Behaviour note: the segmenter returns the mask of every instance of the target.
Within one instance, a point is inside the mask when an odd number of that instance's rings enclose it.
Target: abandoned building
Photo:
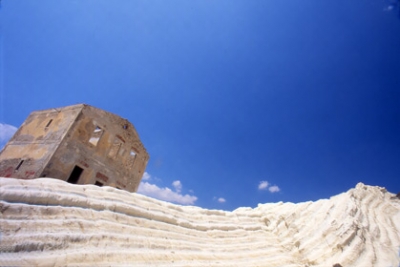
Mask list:
[[[25,179],[30,179],[42,177],[50,177],[60,179],[75,184],[94,184],[100,186],[107,185],[132,192],[136,192],[149,159],[149,155],[140,140],[135,128],[129,121],[109,112],[84,104],[79,104],[66,107],[32,112],[0,153],[0,177],[9,177]]]

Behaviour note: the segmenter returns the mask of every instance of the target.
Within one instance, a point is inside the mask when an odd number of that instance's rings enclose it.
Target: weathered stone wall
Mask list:
[[[61,111],[60,109],[55,109],[43,111],[38,111],[32,112],[21,126],[16,133],[6,145],[0,155],[0,176],[9,177],[29,179],[39,177],[43,169],[49,161],[69,128],[73,123],[80,109],[78,106],[71,108],[66,108]]]

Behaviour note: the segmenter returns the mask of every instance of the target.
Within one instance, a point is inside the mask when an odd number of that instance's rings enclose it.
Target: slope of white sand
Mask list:
[[[197,207],[180,206],[108,187],[72,185],[58,180],[45,178],[33,180],[23,180],[0,177],[0,266],[213,266],[334,266],[395,266],[399,266],[400,232],[400,200],[383,188],[367,186],[360,183],[353,189],[329,199],[296,204],[279,202],[259,205],[256,209],[241,208],[231,212],[201,209]]]

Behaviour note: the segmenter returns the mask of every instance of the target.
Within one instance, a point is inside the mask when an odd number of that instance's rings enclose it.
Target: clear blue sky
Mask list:
[[[244,206],[254,207],[259,203],[283,201],[298,202],[326,198],[354,187],[358,182],[382,186],[395,193],[400,192],[400,21],[397,8],[381,0],[350,1],[346,0],[325,1],[317,0],[178,0],[119,0],[115,1],[95,0],[1,0],[1,57],[0,104],[1,142],[6,142],[8,129],[19,126],[31,111],[80,103],[85,103],[110,111],[130,120],[136,127],[151,157],[142,190],[147,194],[182,203],[191,203],[202,207],[229,210]]]

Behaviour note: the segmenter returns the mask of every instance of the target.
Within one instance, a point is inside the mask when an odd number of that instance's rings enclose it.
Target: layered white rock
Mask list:
[[[383,188],[367,186],[360,183],[353,189],[329,199],[296,204],[279,202],[259,205],[256,209],[241,208],[231,212],[176,205],[108,187],[101,188],[91,185],[72,185],[59,180],[46,178],[27,180],[0,178],[0,266],[191,266],[334,266],[395,266],[400,266],[400,200]]]

